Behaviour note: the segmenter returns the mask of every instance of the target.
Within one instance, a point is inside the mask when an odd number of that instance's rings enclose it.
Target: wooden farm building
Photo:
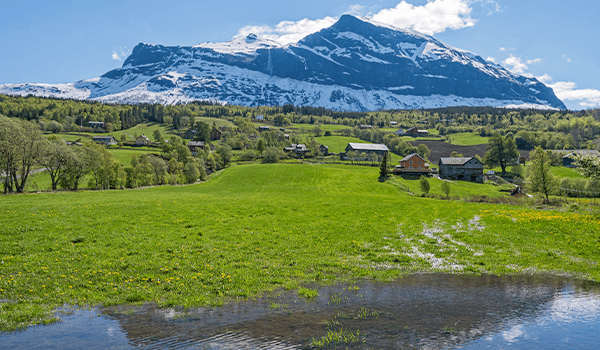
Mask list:
[[[150,139],[144,135],[142,133],[136,140],[136,145],[147,145],[151,143]]]
[[[202,149],[203,150],[205,146],[205,142],[201,141],[189,141],[188,143],[188,147],[190,151],[193,156],[197,156],[198,152],[198,150]]]
[[[325,145],[321,144],[319,147],[319,151],[325,156],[329,155],[329,147]]]
[[[214,128],[210,131],[210,135],[209,137],[211,141],[218,140],[222,139],[221,138],[222,133],[220,131],[215,128]]]
[[[117,142],[114,137],[109,135],[110,136],[93,136],[93,141],[99,144],[104,145],[115,145],[118,143]]]
[[[297,157],[301,157],[306,156],[309,152],[309,151],[305,145],[306,144],[293,144],[289,147],[285,147],[283,151],[289,154],[294,155]]]
[[[390,150],[383,144],[358,143],[348,143],[348,144],[345,150],[345,154],[339,154],[343,159],[347,159],[347,153],[354,152],[358,154],[364,153],[368,156],[370,154],[375,154],[382,157]],[[361,160],[366,160],[365,158]]]
[[[483,163],[474,157],[466,158],[456,158],[448,157],[450,158],[441,157],[439,163],[439,178],[446,179],[464,180],[478,182],[483,182]]]
[[[398,165],[393,169],[392,173],[398,175],[405,177],[419,177],[423,175],[427,176],[432,173],[429,165],[425,159],[416,153],[412,153],[403,158],[400,162],[400,165]]]
[[[571,150],[567,151],[562,151],[564,152],[568,152],[567,154],[562,157],[562,162],[563,166],[573,168],[578,167],[576,166],[574,157],[577,155],[591,155],[596,157],[600,157],[600,152],[596,150]]]
[[[429,136],[428,131],[423,129],[419,129],[415,127],[408,128],[405,132],[407,135],[415,137],[425,137]]]

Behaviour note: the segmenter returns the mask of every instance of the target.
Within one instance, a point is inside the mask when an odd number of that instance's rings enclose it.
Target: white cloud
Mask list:
[[[576,101],[581,108],[596,108],[600,107],[600,90],[594,89],[577,89],[577,84],[573,82],[560,82],[552,83],[552,78],[547,74],[537,78],[542,82],[552,89],[558,98],[564,101]]]
[[[553,78],[546,73],[542,76],[538,77],[535,77],[541,82],[545,84],[551,83]]]
[[[113,60],[121,60],[127,57],[131,54],[131,51],[126,49],[128,48],[126,47],[122,47],[124,48],[114,49],[111,56]]]
[[[424,6],[415,6],[403,0],[396,7],[381,10],[374,14],[369,14],[365,16],[375,21],[401,28],[409,28],[430,35],[442,32],[448,29],[455,30],[474,26],[477,21],[470,16],[472,3],[484,0],[429,0]],[[276,41],[283,45],[296,42],[308,35],[333,25],[338,19],[337,17],[326,17],[321,19],[311,20],[306,18],[299,21],[284,21],[274,26],[247,26],[240,29],[236,37],[244,37],[251,33]],[[351,5],[346,13],[359,15],[364,8],[359,5]],[[495,2],[487,0],[488,3],[496,4]]]
[[[532,75],[525,72],[529,69],[528,65],[540,63],[542,60],[541,58],[537,58],[529,60],[522,62],[521,58],[517,57],[510,53],[509,57],[502,61],[502,64],[508,68],[512,73],[529,76]]]
[[[522,62],[520,57],[517,57],[511,54],[509,57],[502,61],[503,66],[507,66],[510,71],[516,74],[524,74],[528,68],[527,64]]]
[[[283,45],[299,41],[299,40],[308,35],[319,31],[332,25],[337,21],[337,18],[329,17],[324,17],[326,18],[314,20],[304,19],[296,22],[290,21],[285,21],[281,22],[274,27],[264,26],[247,26],[240,29],[236,37],[244,37],[251,33],[253,33],[261,37],[274,40]]]
[[[364,7],[360,5],[356,4],[355,5],[351,5],[349,11],[346,13],[356,15],[361,15],[362,11]]]
[[[396,7],[388,9],[384,9],[371,16],[373,20],[402,28],[409,28],[430,35],[437,33],[443,32],[447,29],[455,30],[474,26],[477,21],[470,17],[471,11],[471,1],[467,0],[433,0],[422,6],[415,6],[402,0]]]
[[[496,59],[495,58],[490,56],[491,57],[487,57],[486,60],[491,62],[496,63]]]
[[[508,48],[506,47],[501,47],[500,46],[499,51],[503,52],[504,51],[515,51],[517,50],[513,47]]]

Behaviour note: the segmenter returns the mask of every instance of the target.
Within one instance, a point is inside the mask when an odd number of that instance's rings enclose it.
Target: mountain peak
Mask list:
[[[529,108],[566,108],[550,88],[534,79],[517,75],[472,53],[450,47],[429,36],[407,29],[400,29],[352,15],[343,15],[331,26],[309,35],[296,43],[283,46],[275,41],[252,34],[236,37],[225,43],[205,43],[191,47],[154,45],[142,43],[137,45],[122,67],[106,73],[98,80],[74,84],[71,90],[86,91],[88,98],[108,102],[141,103],[145,102],[176,103],[207,99],[247,106],[295,104],[293,105],[323,107],[339,110],[361,110],[430,108],[452,106],[525,106]],[[48,95],[61,88],[23,86],[0,86],[0,91],[44,94]]]

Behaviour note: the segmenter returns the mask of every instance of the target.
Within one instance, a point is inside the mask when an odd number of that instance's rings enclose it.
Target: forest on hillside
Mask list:
[[[142,122],[156,122],[170,125],[176,130],[186,130],[195,124],[195,118],[206,117],[227,119],[239,126],[250,126],[249,121],[256,121],[256,116],[263,115],[263,123],[275,125],[288,125],[292,123],[313,124],[338,124],[350,126],[373,125],[373,129],[362,132],[360,137],[368,141],[381,142],[385,134],[389,132],[390,122],[394,120],[399,128],[417,127],[438,130],[440,135],[446,136],[458,133],[470,132],[489,137],[495,132],[505,135],[511,133],[522,148],[542,147],[548,149],[600,148],[600,109],[573,112],[563,111],[523,110],[485,107],[454,107],[424,110],[391,110],[371,112],[345,112],[305,106],[258,107],[226,106],[200,101],[178,105],[140,104],[125,105],[103,104],[98,102],[34,97],[25,97],[0,95],[0,115],[34,121],[43,132],[80,131],[91,131],[87,124],[91,121],[103,121],[107,132],[130,128]]]

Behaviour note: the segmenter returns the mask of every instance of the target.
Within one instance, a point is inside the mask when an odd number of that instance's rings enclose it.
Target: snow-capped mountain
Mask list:
[[[349,15],[344,15],[332,26],[307,36],[296,43],[283,46],[274,41],[260,38],[253,34],[224,43],[206,43],[191,47],[138,44],[121,68],[110,71],[100,77],[71,84],[0,84],[0,93],[92,99],[107,102],[132,103],[146,102],[168,104],[198,100],[212,100],[247,106],[295,104],[325,107],[340,110],[366,110],[443,107],[448,106],[520,106],[526,108],[547,108],[566,109],[565,105],[555,96],[554,92],[536,79],[517,75],[472,53],[450,47],[429,36],[413,31],[394,28]]]

